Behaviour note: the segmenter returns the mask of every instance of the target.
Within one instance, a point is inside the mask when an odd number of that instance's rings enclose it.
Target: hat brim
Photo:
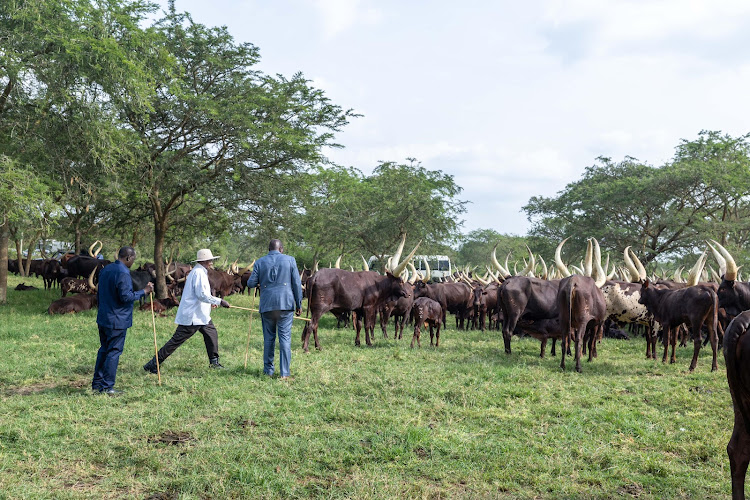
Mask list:
[[[197,259],[190,262],[203,262],[216,260],[220,258],[222,256],[213,256],[212,258],[208,259],[197,260]]]

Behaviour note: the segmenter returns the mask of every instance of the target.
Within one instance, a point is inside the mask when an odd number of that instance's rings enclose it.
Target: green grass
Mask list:
[[[118,372],[117,387],[127,392],[117,399],[89,393],[98,340],[94,311],[68,316],[47,316],[44,311],[59,291],[9,292],[8,305],[0,308],[0,498],[483,498],[727,498],[730,494],[729,465],[725,450],[734,418],[721,355],[719,372],[710,373],[710,350],[703,350],[695,373],[687,373],[692,348],[680,348],[675,366],[646,360],[644,339],[602,341],[596,361],[583,364],[583,374],[559,371],[559,358],[538,359],[538,341],[513,338],[513,355],[504,355],[500,333],[443,331],[440,349],[430,348],[423,332],[421,349],[409,349],[411,333],[401,341],[377,339],[374,348],[354,347],[352,330],[336,330],[333,317],[324,319],[320,331],[323,352],[302,353],[299,324],[293,329],[292,383],[261,376],[262,342],[259,317],[254,318],[248,369],[243,369],[248,313],[223,309],[213,311],[225,371],[210,371],[200,333],[186,342],[163,366],[163,386],[140,368],[154,352],[150,313],[135,311]],[[174,333],[174,311],[166,318],[156,318],[159,346]],[[183,433],[189,440],[175,445],[159,442],[168,432]],[[21,281],[41,287],[41,280],[10,277],[11,288]],[[230,303],[249,307],[248,296],[231,296]]]

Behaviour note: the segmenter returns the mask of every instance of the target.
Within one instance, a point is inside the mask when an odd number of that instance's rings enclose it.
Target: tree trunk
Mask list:
[[[37,235],[29,240],[27,254],[24,271],[24,276],[30,276],[30,265],[32,258],[34,247],[37,240]]]
[[[19,275],[23,277],[25,276],[24,272],[23,259],[22,250],[23,242],[23,238],[19,241],[17,238],[15,241],[16,250],[17,254],[17,260]]]
[[[0,304],[4,304],[7,303],[7,288],[8,266],[8,249],[10,236],[8,220],[3,217],[3,223],[0,227]]]
[[[167,297],[167,290],[165,274],[165,268],[163,256],[164,252],[164,245],[167,227],[166,220],[156,220],[154,234],[155,238],[154,247],[154,260],[156,271],[156,280],[155,284],[156,298],[163,299]]]

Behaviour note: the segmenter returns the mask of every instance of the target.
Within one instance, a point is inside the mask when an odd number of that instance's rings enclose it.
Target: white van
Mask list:
[[[452,267],[449,257],[445,255],[415,255],[412,261],[416,269],[422,272],[426,271],[424,260],[427,260],[430,270],[431,276],[433,280],[444,278],[450,276],[452,273]],[[368,260],[368,265],[370,268],[377,267],[378,258],[375,256],[371,256]],[[387,259],[390,255],[383,256]]]

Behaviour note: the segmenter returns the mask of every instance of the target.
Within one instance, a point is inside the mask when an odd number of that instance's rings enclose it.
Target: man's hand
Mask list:
[[[225,308],[230,308],[230,305],[226,300],[222,299],[220,305]]]
[[[295,316],[301,316],[301,308],[299,308],[295,310]]]
[[[151,282],[149,282],[143,290],[146,295],[148,295],[152,293],[154,289],[153,283]]]

